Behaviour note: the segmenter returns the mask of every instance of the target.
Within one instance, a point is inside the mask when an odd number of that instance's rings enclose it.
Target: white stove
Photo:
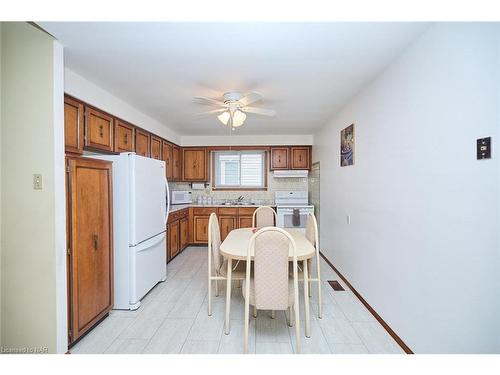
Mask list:
[[[275,201],[277,208],[277,226],[283,228],[293,228],[305,231],[307,216],[310,213],[314,214],[314,206],[308,204],[308,191],[277,191],[275,194]]]

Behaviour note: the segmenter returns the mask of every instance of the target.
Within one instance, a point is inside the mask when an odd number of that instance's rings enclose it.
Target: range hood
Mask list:
[[[275,170],[273,176],[276,178],[307,178],[308,176],[308,170]]]

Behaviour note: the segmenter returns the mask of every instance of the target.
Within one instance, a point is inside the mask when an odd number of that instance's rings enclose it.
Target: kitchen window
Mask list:
[[[213,152],[213,189],[229,189],[233,190],[238,189],[245,190],[266,189],[267,180],[266,175],[266,155],[265,151],[257,150],[247,150],[243,151],[219,151]]]

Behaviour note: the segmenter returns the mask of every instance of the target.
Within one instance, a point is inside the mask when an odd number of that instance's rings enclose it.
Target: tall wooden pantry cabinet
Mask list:
[[[68,275],[68,305],[69,343],[74,342],[107,314],[113,308],[113,283],[112,186],[112,162],[98,160],[76,156],[68,156],[66,160],[67,170],[67,223],[68,233],[67,237]]]

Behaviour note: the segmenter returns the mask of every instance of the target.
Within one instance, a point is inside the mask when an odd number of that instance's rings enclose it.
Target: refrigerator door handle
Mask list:
[[[170,209],[170,194],[168,182],[166,178],[165,176],[164,178],[167,194],[167,206],[165,218],[165,227],[168,221],[168,217]]]
[[[147,240],[141,242],[134,246],[136,249],[134,250],[138,253],[145,251],[153,247],[159,243],[166,237],[165,231]],[[149,241],[156,237],[159,237],[153,242],[149,243]]]

